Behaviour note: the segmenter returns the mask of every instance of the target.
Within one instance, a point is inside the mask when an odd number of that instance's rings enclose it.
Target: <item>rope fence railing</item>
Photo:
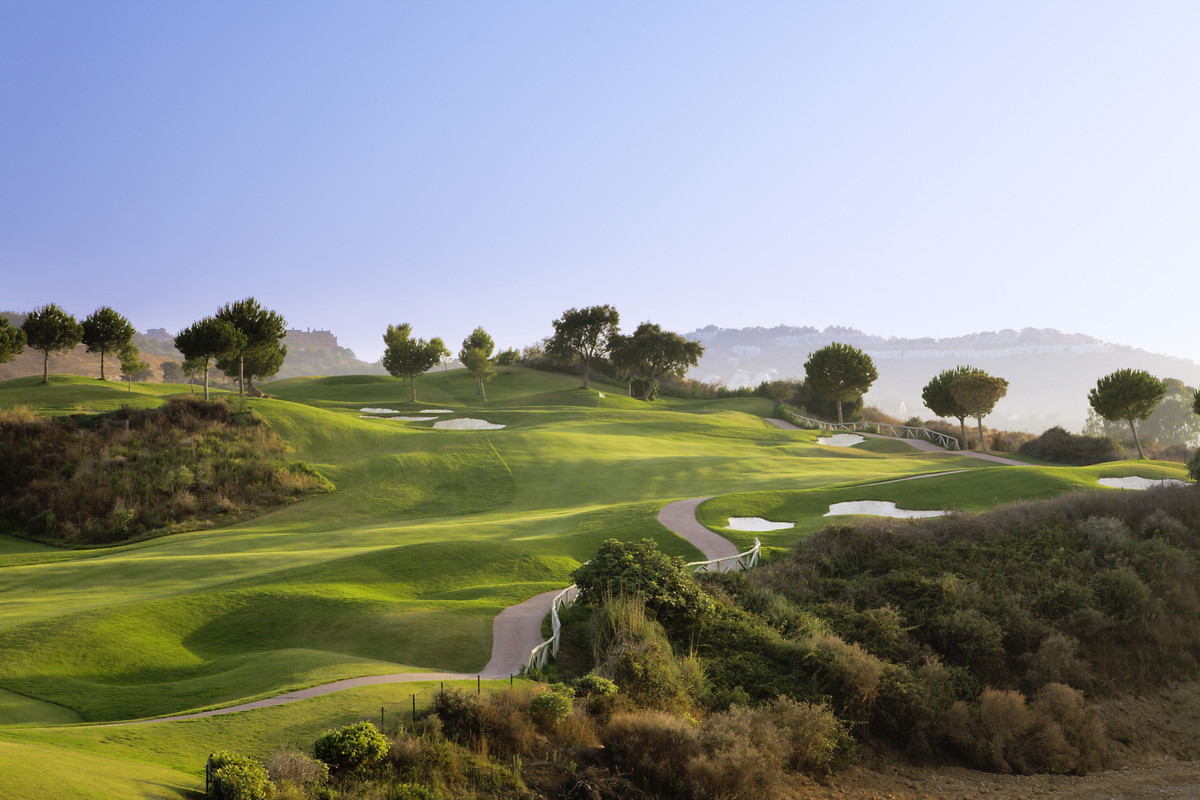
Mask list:
[[[957,437],[922,427],[916,427],[874,422],[846,422],[840,423],[821,420],[801,415],[786,406],[781,406],[779,410],[780,416],[799,427],[822,430],[861,431],[904,439],[924,439],[948,450],[960,450],[960,444]]]
[[[561,623],[558,610],[573,605],[578,596],[578,586],[572,584],[555,596],[552,602],[550,612],[552,636],[532,650],[525,668],[526,672],[543,670],[558,653],[561,639]],[[762,545],[756,537],[753,547],[746,551],[735,555],[706,561],[690,562],[684,565],[696,572],[729,571],[736,569],[749,569],[757,565]]]

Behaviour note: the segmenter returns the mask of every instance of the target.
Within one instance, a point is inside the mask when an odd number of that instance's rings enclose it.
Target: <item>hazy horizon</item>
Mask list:
[[[168,4],[67,2],[0,5],[0,100],[8,113],[0,132],[0,265],[6,278],[0,305],[16,312],[54,301],[79,317],[111,304],[139,328],[178,330],[227,302],[252,295],[297,328],[329,329],[363,361],[378,359],[386,325],[409,321],[418,337],[440,336],[453,348],[479,324],[503,347],[525,347],[552,332],[551,321],[569,307],[611,303],[628,331],[647,318],[681,333],[703,327],[848,326],[879,336],[944,338],[1001,329],[1051,328],[1200,362],[1200,342],[1181,333],[1199,295],[1200,115],[1198,93],[1200,6],[1190,2],[1007,4],[696,4],[569,6],[557,4]]]

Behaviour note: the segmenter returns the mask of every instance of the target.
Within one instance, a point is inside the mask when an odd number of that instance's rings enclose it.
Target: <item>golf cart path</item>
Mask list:
[[[873,438],[882,438],[900,441],[922,452],[941,453],[951,453],[1009,466],[1031,466],[1027,463],[982,452],[966,450],[958,451],[948,451],[928,441],[920,439],[902,439],[882,435],[863,432],[857,432],[857,435]],[[784,430],[803,430],[797,426],[784,420],[775,418],[766,418],[766,422]]]
[[[206,711],[129,722],[107,723],[107,725],[120,725],[189,720],[281,705],[361,686],[393,683],[452,680],[468,680],[472,678],[501,679],[517,674],[527,662],[531,651],[543,642],[542,623],[549,613],[553,600],[562,590],[556,589],[541,593],[521,603],[505,608],[493,620],[493,644],[491,659],[479,673],[421,672],[397,673],[352,678],[315,686],[259,700]],[[663,525],[701,550],[707,560],[737,555],[737,549],[732,543],[701,525],[695,520],[695,510],[707,497],[671,502],[660,511],[658,519]]]

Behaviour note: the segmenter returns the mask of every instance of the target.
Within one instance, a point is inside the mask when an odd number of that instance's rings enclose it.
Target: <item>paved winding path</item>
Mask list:
[[[391,683],[473,679],[502,679],[518,673],[527,662],[530,652],[544,641],[541,627],[555,596],[563,590],[558,589],[541,593],[521,603],[504,609],[494,620],[492,657],[479,674],[436,672],[395,673],[346,679],[251,702],[206,711],[131,722],[106,723],[112,725],[189,720],[281,705],[361,686]],[[673,502],[664,507],[656,517],[662,525],[691,543],[704,554],[706,560],[714,560],[738,555],[738,550],[731,542],[706,528],[695,519],[696,508],[709,497],[700,497]],[[964,451],[959,454],[1008,465],[1027,466],[1023,463],[983,453]],[[948,452],[924,440],[902,439],[916,449],[927,452]],[[796,426],[783,420],[771,418],[765,421],[785,430],[800,430]],[[735,561],[720,566],[724,570],[740,568]]]

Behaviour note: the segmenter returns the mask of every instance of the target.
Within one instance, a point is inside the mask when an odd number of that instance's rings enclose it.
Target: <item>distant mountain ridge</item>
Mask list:
[[[966,363],[1010,381],[1009,395],[998,404],[991,425],[1039,432],[1057,424],[1075,431],[1081,428],[1088,413],[1087,394],[1099,377],[1124,367],[1144,369],[1161,378],[1176,378],[1193,387],[1200,383],[1200,363],[1108,342],[1083,334],[1033,328],[973,333],[956,337],[911,339],[873,335],[850,327],[831,326],[826,328],[784,326],[731,329],[709,326],[684,335],[705,344],[705,354],[689,376],[707,382],[720,382],[728,386],[756,385],[765,380],[804,377],[803,365],[810,353],[835,341],[852,345],[864,351],[875,361],[880,376],[865,399],[897,417],[933,416],[921,402],[921,388],[938,372]]]

